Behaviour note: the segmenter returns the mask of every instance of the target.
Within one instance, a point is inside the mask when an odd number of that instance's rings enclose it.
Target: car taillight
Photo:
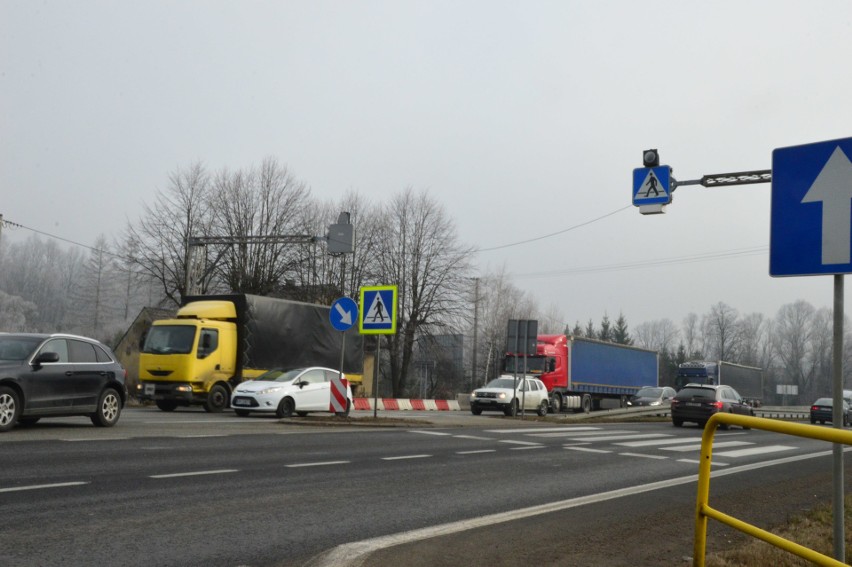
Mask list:
[[[813,411],[817,411],[819,410],[818,406],[815,406],[815,405],[811,407],[812,412]]]
[[[710,405],[718,409],[722,409],[723,407],[723,402],[719,401],[717,401],[710,404]]]

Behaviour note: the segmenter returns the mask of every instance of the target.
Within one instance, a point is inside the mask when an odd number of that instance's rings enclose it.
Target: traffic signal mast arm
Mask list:
[[[741,185],[772,182],[772,170],[755,170],[753,171],[707,175],[703,176],[701,179],[693,180],[678,181],[674,178],[671,179],[672,191],[679,186],[690,185],[701,185],[705,187],[715,187]]]

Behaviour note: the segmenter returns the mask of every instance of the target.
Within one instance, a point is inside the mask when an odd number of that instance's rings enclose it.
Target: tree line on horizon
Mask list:
[[[455,220],[427,191],[404,188],[387,201],[375,203],[353,190],[334,203],[314,200],[307,185],[271,157],[255,167],[212,171],[198,162],[174,171],[165,189],[157,191],[120,236],[99,236],[91,248],[65,247],[35,234],[20,242],[0,241],[0,331],[70,332],[92,336],[114,346],[143,307],[177,308],[186,292],[189,242],[192,237],[322,236],[342,211],[349,212],[356,234],[355,254],[329,255],[323,245],[303,239],[296,245],[286,239],[203,246],[197,284],[201,293],[246,293],[275,296],[328,305],[339,296],[355,297],[361,286],[392,283],[399,285],[398,334],[382,337],[383,364],[380,384],[395,398],[413,392],[438,397],[467,391],[498,373],[504,347],[507,319],[538,319],[540,333],[562,333],[637,346],[660,352],[662,383],[673,382],[673,370],[681,361],[699,359],[721,360],[766,368],[768,384],[795,384],[806,398],[827,394],[830,382],[831,342],[831,311],[800,300],[782,307],[773,319],[758,313],[742,315],[723,302],[712,305],[706,315],[688,314],[679,326],[667,319],[640,323],[630,332],[623,313],[613,323],[605,313],[599,325],[592,323],[567,325],[558,306],[544,307],[512,282],[504,267],[489,267],[479,276],[470,260],[476,249],[459,241]],[[439,343],[439,338],[450,335],[464,337],[464,369],[449,363],[446,353],[424,353],[422,345]],[[425,356],[437,371],[422,373]]]

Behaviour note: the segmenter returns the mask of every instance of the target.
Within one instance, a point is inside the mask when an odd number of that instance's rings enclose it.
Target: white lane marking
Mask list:
[[[678,459],[677,462],[686,463],[692,465],[700,465],[702,461],[693,459]],[[729,466],[729,464],[727,463],[716,461],[712,461],[712,466],[715,467],[717,466],[722,467]]]
[[[0,488],[0,493],[6,493],[22,491],[36,490],[77,486],[91,484],[88,482],[79,481],[75,482],[71,482],[38,485],[4,488]]]
[[[461,451],[457,451],[456,454],[461,455],[479,454],[484,453],[493,453],[497,451],[494,449],[485,449],[483,450],[479,450]]]
[[[645,458],[653,459],[664,460],[668,459],[670,457],[659,455],[640,454],[636,453],[625,452],[623,453],[619,453],[619,455],[626,456]]]
[[[197,471],[157,475],[152,475],[148,478],[159,479],[174,478],[183,477],[198,476],[233,473],[240,472],[236,469],[223,469],[219,470]]]
[[[516,451],[523,450],[543,449],[546,448],[544,445],[536,445],[536,446],[514,447],[513,446],[510,450]]]
[[[737,450],[715,453],[714,456],[731,457],[738,457],[763,454],[786,451],[795,449],[796,447],[779,445],[772,445],[768,446],[763,446]]]
[[[452,435],[451,433],[435,431],[417,430],[411,430],[410,433],[415,433],[427,435],[442,436],[448,436]]]
[[[661,447],[660,450],[667,451],[686,452],[693,451],[697,451],[701,449],[701,443],[692,444],[675,447]],[[749,445],[755,445],[751,442],[739,441],[726,441],[712,444],[714,449],[719,448],[731,447]]]
[[[533,446],[541,446],[541,444],[536,442],[523,441],[517,440],[502,440],[498,441],[501,443],[510,444],[522,445]]]
[[[417,455],[410,455],[390,457],[385,457],[381,460],[390,461],[399,460],[412,459],[427,458],[432,457],[432,455],[426,454],[421,454]]]
[[[348,464],[352,461],[344,460],[338,461],[315,462],[309,463],[302,463],[285,465],[286,468],[296,468],[309,467],[324,466],[344,464]]]
[[[485,441],[495,441],[495,439],[487,437],[483,437],[470,435],[455,435],[454,437],[458,439],[478,440]]]
[[[566,427],[544,428],[532,428],[510,429],[483,430],[484,432],[491,433],[529,433],[533,431],[540,433],[553,432],[565,432],[576,431],[580,432],[587,431],[595,431],[600,430],[600,427],[582,426],[579,427],[570,426]]]
[[[672,436],[668,434],[639,434],[631,433],[633,434],[616,435],[593,437],[577,437],[573,440],[582,441],[613,441],[637,439],[664,438],[669,438]]]
[[[612,451],[608,450],[597,449],[584,447],[574,446],[564,446],[563,448],[565,449],[585,452],[600,453],[612,453]]]
[[[178,435],[177,438],[189,439],[198,438],[208,438],[227,437],[227,434],[197,434],[193,435]]]
[[[678,444],[680,443],[700,441],[700,439],[678,438],[671,438],[667,439],[657,439],[638,441],[623,442],[615,443],[615,445],[635,448],[640,447],[666,445]]]
[[[665,490],[673,486],[694,483],[699,479],[697,473],[687,476],[619,489],[611,491],[520,509],[408,531],[340,545],[319,557],[311,564],[317,567],[352,567],[365,564],[371,554],[376,551],[394,546],[428,539],[441,535],[448,535],[506,522],[568,509],[661,489]],[[831,450],[803,455],[799,455],[711,472],[711,478],[715,478],[767,467],[781,465],[804,460],[833,455]]]
[[[570,431],[564,430],[562,432],[556,433],[552,433],[538,434],[532,433],[527,436],[536,437],[546,437],[550,438],[567,437],[576,437],[580,436],[585,437],[603,436],[619,434],[636,434],[636,431],[624,430],[594,431],[580,431],[574,430]]]
[[[60,439],[60,441],[67,442],[84,442],[107,441],[119,441],[128,440],[132,437],[110,437],[108,438],[73,438],[75,439],[68,438]]]

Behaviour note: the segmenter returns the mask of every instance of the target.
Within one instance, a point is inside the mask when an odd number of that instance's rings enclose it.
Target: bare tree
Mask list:
[[[676,326],[671,320],[664,318],[665,319],[651,321],[642,323],[637,326],[634,331],[634,339],[636,346],[659,352],[673,353],[677,341],[679,336],[679,331]]]
[[[700,339],[699,337],[700,331],[698,314],[690,313],[683,319],[682,326],[683,338],[686,358],[703,358],[703,350],[701,353],[698,346]]]
[[[211,201],[213,234],[222,237],[249,237],[314,236],[300,232],[307,228],[304,222],[309,190],[273,158],[265,158],[259,167],[246,172],[222,170],[214,181]],[[216,266],[216,274],[229,290],[238,290],[244,293],[267,295],[300,263],[310,258],[302,247],[314,245],[308,240],[298,243],[270,239],[252,243],[242,242],[225,248],[223,256]]]
[[[719,302],[711,307],[710,313],[705,319],[706,336],[712,341],[711,351],[717,360],[730,360],[734,358],[740,341],[740,332],[739,319],[737,310],[723,302]]]
[[[144,205],[142,216],[136,223],[129,225],[124,236],[126,248],[134,250],[136,255],[131,259],[131,264],[162,288],[162,296],[177,306],[185,292],[188,239],[192,236],[209,236],[210,216],[208,194],[210,190],[209,176],[201,163],[195,163],[185,169],[173,172],[169,177],[170,185],[166,191],[157,191],[153,205]],[[201,293],[207,292],[211,279],[209,275],[199,282]]]
[[[459,329],[450,329],[448,323],[464,316],[463,311],[468,309],[469,274],[470,270],[468,259],[473,250],[459,244],[455,225],[441,206],[424,191],[417,194],[409,187],[391,200],[384,211],[384,224],[380,227],[381,237],[377,256],[374,260],[381,268],[381,282],[397,282],[399,289],[397,334],[384,336],[389,353],[390,378],[394,397],[404,395],[417,334],[434,335]]]
[[[475,387],[480,386],[499,373],[501,361],[506,351],[506,342],[507,322],[511,319],[531,319],[535,310],[535,305],[528,295],[514,285],[510,280],[504,265],[495,271],[489,271],[480,278],[478,351],[484,355],[478,358],[478,365],[473,381]]]
[[[809,303],[801,300],[794,303],[785,305],[780,308],[775,320],[775,331],[776,351],[782,363],[781,372],[783,383],[798,386],[801,394],[805,394],[809,390],[813,366],[811,362],[810,343],[813,330],[812,322],[815,310]]]

